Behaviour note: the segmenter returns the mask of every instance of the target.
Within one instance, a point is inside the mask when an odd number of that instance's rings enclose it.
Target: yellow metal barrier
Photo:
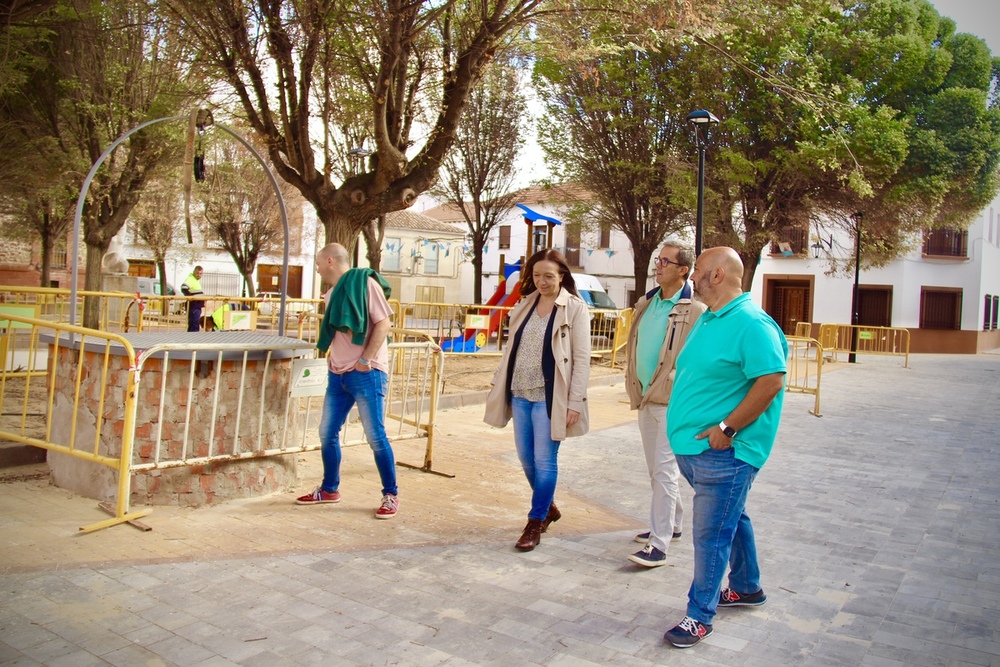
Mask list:
[[[811,337],[812,323],[806,322],[796,322],[796,324],[794,332],[794,336],[799,337]]]
[[[820,409],[820,393],[823,359],[823,348],[816,339],[798,336],[788,336],[789,352],[788,367],[786,377],[786,392],[812,394],[816,397],[814,409],[809,412],[818,417],[822,416]]]
[[[87,532],[138,519],[152,510],[129,511],[130,481],[129,469],[132,453],[137,384],[136,355],[128,341],[116,334],[8,314],[5,318],[11,323],[4,337],[9,350],[15,325],[30,329],[30,342],[26,351],[26,372],[16,375],[5,368],[0,376],[0,438],[45,449],[110,468],[117,477],[117,502],[113,511],[103,502],[99,506],[115,516],[110,519],[81,527],[80,531]],[[102,437],[112,421],[120,418],[122,425],[120,452],[115,453],[101,447]],[[115,353],[129,358],[124,381],[112,382],[109,367],[112,347],[118,348]],[[85,365],[85,352],[100,365]],[[34,381],[39,375],[48,375],[47,382]],[[81,407],[84,400],[96,410]],[[43,354],[40,348],[44,345],[48,348]],[[89,444],[93,432],[93,445]]]
[[[837,361],[839,352],[904,357],[904,367],[908,367],[908,361],[910,345],[910,332],[905,328],[839,324],[821,324],[818,339],[824,350],[833,352],[832,359]],[[855,339],[857,343],[856,349],[852,349]]]

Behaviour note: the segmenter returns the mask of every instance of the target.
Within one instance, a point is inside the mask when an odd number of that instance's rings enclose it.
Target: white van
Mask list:
[[[603,286],[597,278],[589,274],[577,273],[572,273],[577,289],[581,297],[591,308],[604,309],[618,309],[618,307],[608,295]]]

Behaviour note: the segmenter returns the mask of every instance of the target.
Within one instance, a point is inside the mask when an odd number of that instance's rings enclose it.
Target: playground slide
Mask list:
[[[475,352],[485,345],[491,335],[497,332],[506,310],[482,308],[479,313],[483,315],[489,314],[489,322],[487,330],[467,328],[462,336],[441,342],[442,352]],[[506,293],[506,281],[502,281],[495,292],[485,305],[492,305],[506,307],[512,306],[520,299],[520,281],[516,282],[510,294]]]

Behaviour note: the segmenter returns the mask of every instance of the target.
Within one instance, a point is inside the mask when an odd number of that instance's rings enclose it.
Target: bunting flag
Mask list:
[[[593,251],[593,249],[588,249],[587,252],[588,257],[592,255]]]
[[[444,256],[447,257],[450,255],[450,246],[447,246],[445,250]]]
[[[417,253],[416,247],[411,250],[411,257],[415,257]]]
[[[574,252],[579,250],[579,248],[567,247],[566,250],[566,252]]]
[[[484,255],[488,253],[489,248],[488,246],[484,246],[483,249],[483,253]]]
[[[618,252],[614,250],[607,250],[605,251],[608,257],[610,258]]]

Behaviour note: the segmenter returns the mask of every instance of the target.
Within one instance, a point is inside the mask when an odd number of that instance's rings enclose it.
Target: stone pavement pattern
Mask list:
[[[512,550],[527,508],[527,493],[514,457],[510,432],[485,429],[478,406],[446,411],[434,467],[457,473],[455,480],[400,470],[401,513],[393,522],[372,520],[379,482],[366,449],[345,456],[344,503],[301,509],[290,504],[292,494],[195,510],[159,508],[145,520],[155,529],[145,534],[123,526],[80,537],[72,531],[95,518],[92,502],[40,483],[5,484],[0,501],[0,665],[548,665],[1000,665],[1000,440],[996,432],[1000,387],[1000,356],[914,356],[908,370],[896,359],[861,358],[861,364],[824,374],[822,419],[808,415],[812,397],[788,395],[775,451],[749,496],[769,603],[761,608],[720,610],[712,637],[686,652],[664,646],[661,634],[683,616],[692,569],[690,540],[672,544],[667,567],[646,570],[626,561],[647,511],[648,485],[637,432],[620,385],[591,390],[596,430],[562,444],[559,499],[564,515],[531,554]],[[315,457],[304,457],[301,488],[312,488],[318,467]],[[417,449],[400,458],[420,461]]]

